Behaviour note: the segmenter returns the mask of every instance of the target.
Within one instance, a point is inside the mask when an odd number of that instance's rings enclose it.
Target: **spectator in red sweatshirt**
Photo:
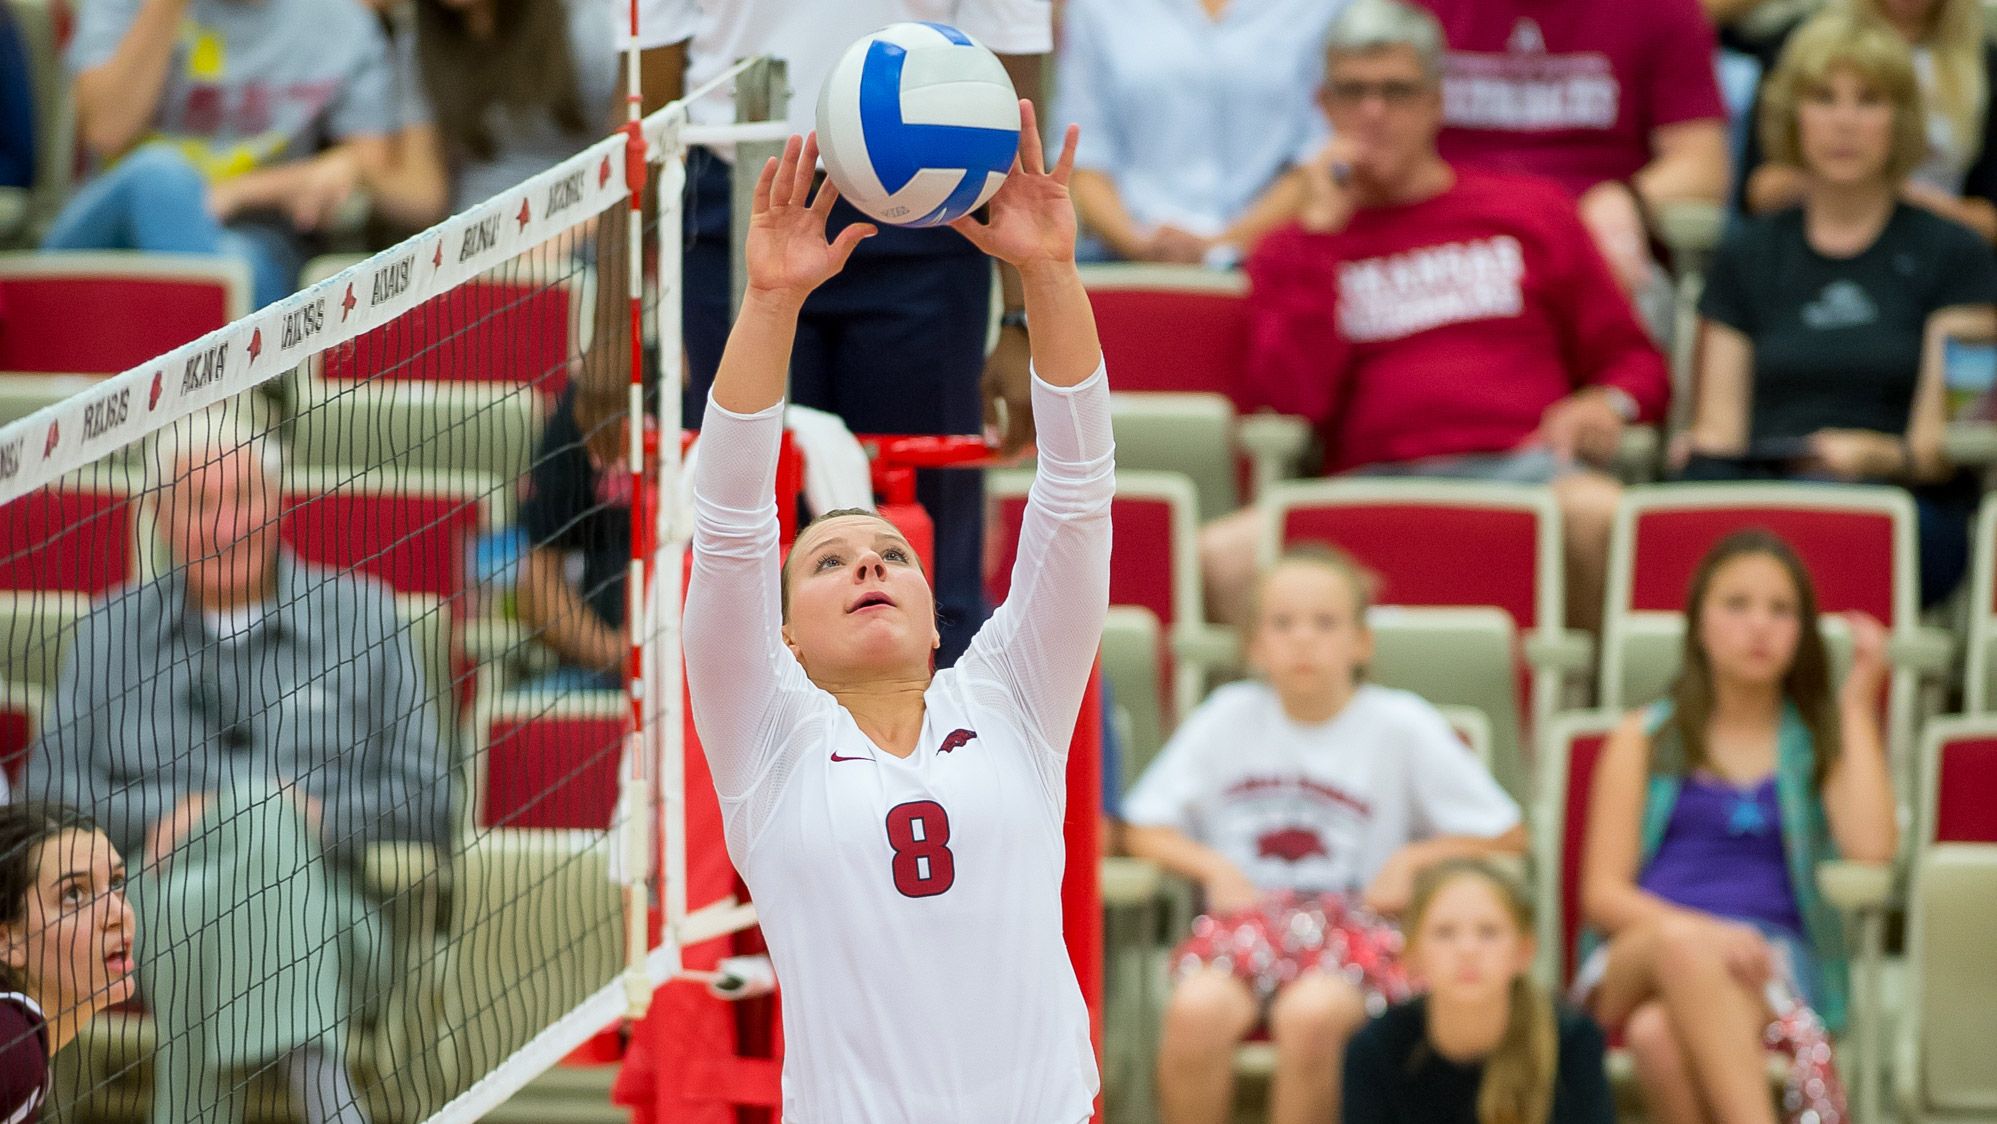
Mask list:
[[[1433,15],[1399,0],[1354,0],[1329,35],[1322,100],[1336,136],[1304,170],[1311,189],[1300,222],[1267,238],[1249,262],[1252,394],[1270,408],[1311,418],[1321,429],[1328,471],[1547,483],[1560,503],[1567,535],[1569,620],[1589,628],[1599,614],[1608,538],[1620,486],[1605,473],[1626,424],[1661,418],[1669,391],[1666,367],[1559,185],[1529,176],[1452,167],[1435,150],[1442,119],[1440,29]],[[1200,543],[1211,605],[1219,620],[1241,621],[1254,571],[1259,515],[1247,509],[1210,524]]]

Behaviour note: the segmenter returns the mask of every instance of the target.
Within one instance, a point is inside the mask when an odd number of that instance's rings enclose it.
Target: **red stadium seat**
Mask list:
[[[1201,698],[1204,669],[1233,655],[1232,639],[1206,623],[1196,544],[1197,502],[1191,482],[1180,473],[1119,472],[1112,510],[1114,541],[1111,564],[1110,603],[1144,608],[1154,613],[1170,640],[1170,660],[1176,667],[1173,707],[1181,717]],[[987,494],[993,513],[988,551],[987,590],[994,605],[1009,593],[1030,472],[1006,471],[987,474]]]
[[[1239,274],[1194,267],[1143,265],[1085,266],[1083,274],[1095,314],[1106,362],[1119,391],[1207,391],[1225,394],[1242,407],[1242,368],[1247,350],[1246,282]]]
[[[484,474],[381,471],[353,474],[336,469],[293,470],[286,478],[282,534],[286,544],[308,561],[370,574],[401,593],[433,594],[451,604],[455,615],[467,611],[460,595],[467,585],[467,563],[477,535],[495,524],[495,511],[506,495],[497,482]]]
[[[1969,634],[1965,683],[1965,711],[1974,714],[1988,713],[1997,707],[1997,496],[1987,496],[1981,506],[1975,526],[1972,553],[1974,559],[1970,583]]]
[[[391,322],[324,353],[319,362],[319,375],[328,380],[370,379],[493,382],[530,385],[551,396],[560,393],[567,384],[569,360],[582,352],[580,326],[586,314],[578,285],[555,278],[521,275],[475,279],[451,288]]]
[[[31,492],[8,505],[6,519],[0,521],[0,590],[63,590],[98,595],[133,577],[131,511],[125,492],[77,485],[63,485]]]
[[[480,747],[472,763],[477,773],[470,786],[476,804],[475,823],[478,828],[607,829],[617,801],[619,764],[630,710],[623,696],[612,691],[572,694],[513,694],[494,706],[479,722]]]
[[[0,254],[0,370],[45,373],[112,374],[132,369],[249,313],[248,267],[231,259],[131,253],[93,252]]]
[[[17,684],[0,682],[0,769],[10,786],[18,786],[29,750],[39,732],[39,689]]]

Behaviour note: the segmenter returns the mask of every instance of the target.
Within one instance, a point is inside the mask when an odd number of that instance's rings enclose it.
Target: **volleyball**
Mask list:
[[[971,36],[941,23],[909,22],[890,25],[852,44],[836,62],[820,92],[816,112],[817,141],[828,173],[842,195],[863,213],[884,224],[917,227],[943,225],[980,207],[1001,186],[1017,152],[1021,118],[1015,89],[998,58]]]

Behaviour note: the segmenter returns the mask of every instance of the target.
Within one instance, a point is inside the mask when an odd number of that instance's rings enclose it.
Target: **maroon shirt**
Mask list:
[[[1580,222],[1571,200],[1553,183],[1532,177],[1458,169],[1454,185],[1434,198],[1406,205],[1362,209],[1336,234],[1309,234],[1294,226],[1268,236],[1246,265],[1251,282],[1249,390],[1266,407],[1311,418],[1321,429],[1331,470],[1445,455],[1510,452],[1533,436],[1547,407],[1584,386],[1618,387],[1634,398],[1645,421],[1662,417],[1669,391],[1667,368]]]
[[[40,1007],[30,997],[14,992],[0,992],[0,1124],[30,1124],[38,1119],[48,1091],[50,1055],[46,1022]]]
[[[1650,134],[1658,127],[1705,119],[1726,120],[1714,67],[1715,32],[1697,0],[1422,0],[1441,20],[1449,50],[1444,70],[1445,128],[1438,141],[1442,155],[1455,164],[1530,173],[1555,179],[1574,196],[1605,180],[1628,180],[1651,160]]]

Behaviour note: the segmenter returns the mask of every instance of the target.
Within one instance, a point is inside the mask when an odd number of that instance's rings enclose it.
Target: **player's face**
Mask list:
[[[1798,148],[1809,173],[1825,183],[1843,185],[1880,180],[1884,175],[1892,152],[1897,109],[1891,96],[1849,68],[1832,69],[1823,84],[1804,92],[1797,105]]]
[[[1433,999],[1452,1005],[1480,1005],[1502,999],[1514,978],[1530,970],[1535,948],[1531,934],[1524,932],[1494,886],[1477,876],[1458,876],[1443,885],[1430,900],[1416,932],[1411,935],[1412,970],[1428,984]]]
[[[211,603],[231,604],[257,601],[267,587],[276,546],[277,483],[256,449],[242,446],[211,458],[189,457],[178,480],[166,491],[161,513],[161,530],[172,559],[183,568],[190,590]]]
[[[1794,661],[1801,636],[1802,623],[1799,594],[1786,568],[1774,557],[1764,554],[1745,554],[1725,562],[1713,574],[1703,602],[1698,609],[1700,638],[1715,680],[1757,686],[1779,685]]]
[[[805,530],[789,559],[790,607],[784,638],[810,676],[821,683],[850,675],[901,672],[918,666],[926,672],[931,654],[940,641],[936,628],[933,594],[912,547],[892,525],[876,517],[855,515],[820,521]]]
[[[1415,50],[1404,45],[1357,53],[1340,52],[1331,58],[1319,97],[1336,135],[1354,144],[1353,176],[1383,185],[1394,185],[1430,157],[1442,122],[1442,98],[1439,84],[1425,71]]]
[[[1371,636],[1358,612],[1358,599],[1346,576],[1327,566],[1306,562],[1289,562],[1280,565],[1265,578],[1249,654],[1252,663],[1284,698],[1314,698],[1352,688],[1360,669],[1371,656]]]
[[[35,998],[50,1016],[69,1009],[99,1010],[128,1000],[134,991],[133,958],[135,919],[125,896],[125,866],[106,837],[100,832],[66,831],[53,837],[39,847],[36,877],[29,890],[23,919],[6,934],[7,960],[26,980]]]

